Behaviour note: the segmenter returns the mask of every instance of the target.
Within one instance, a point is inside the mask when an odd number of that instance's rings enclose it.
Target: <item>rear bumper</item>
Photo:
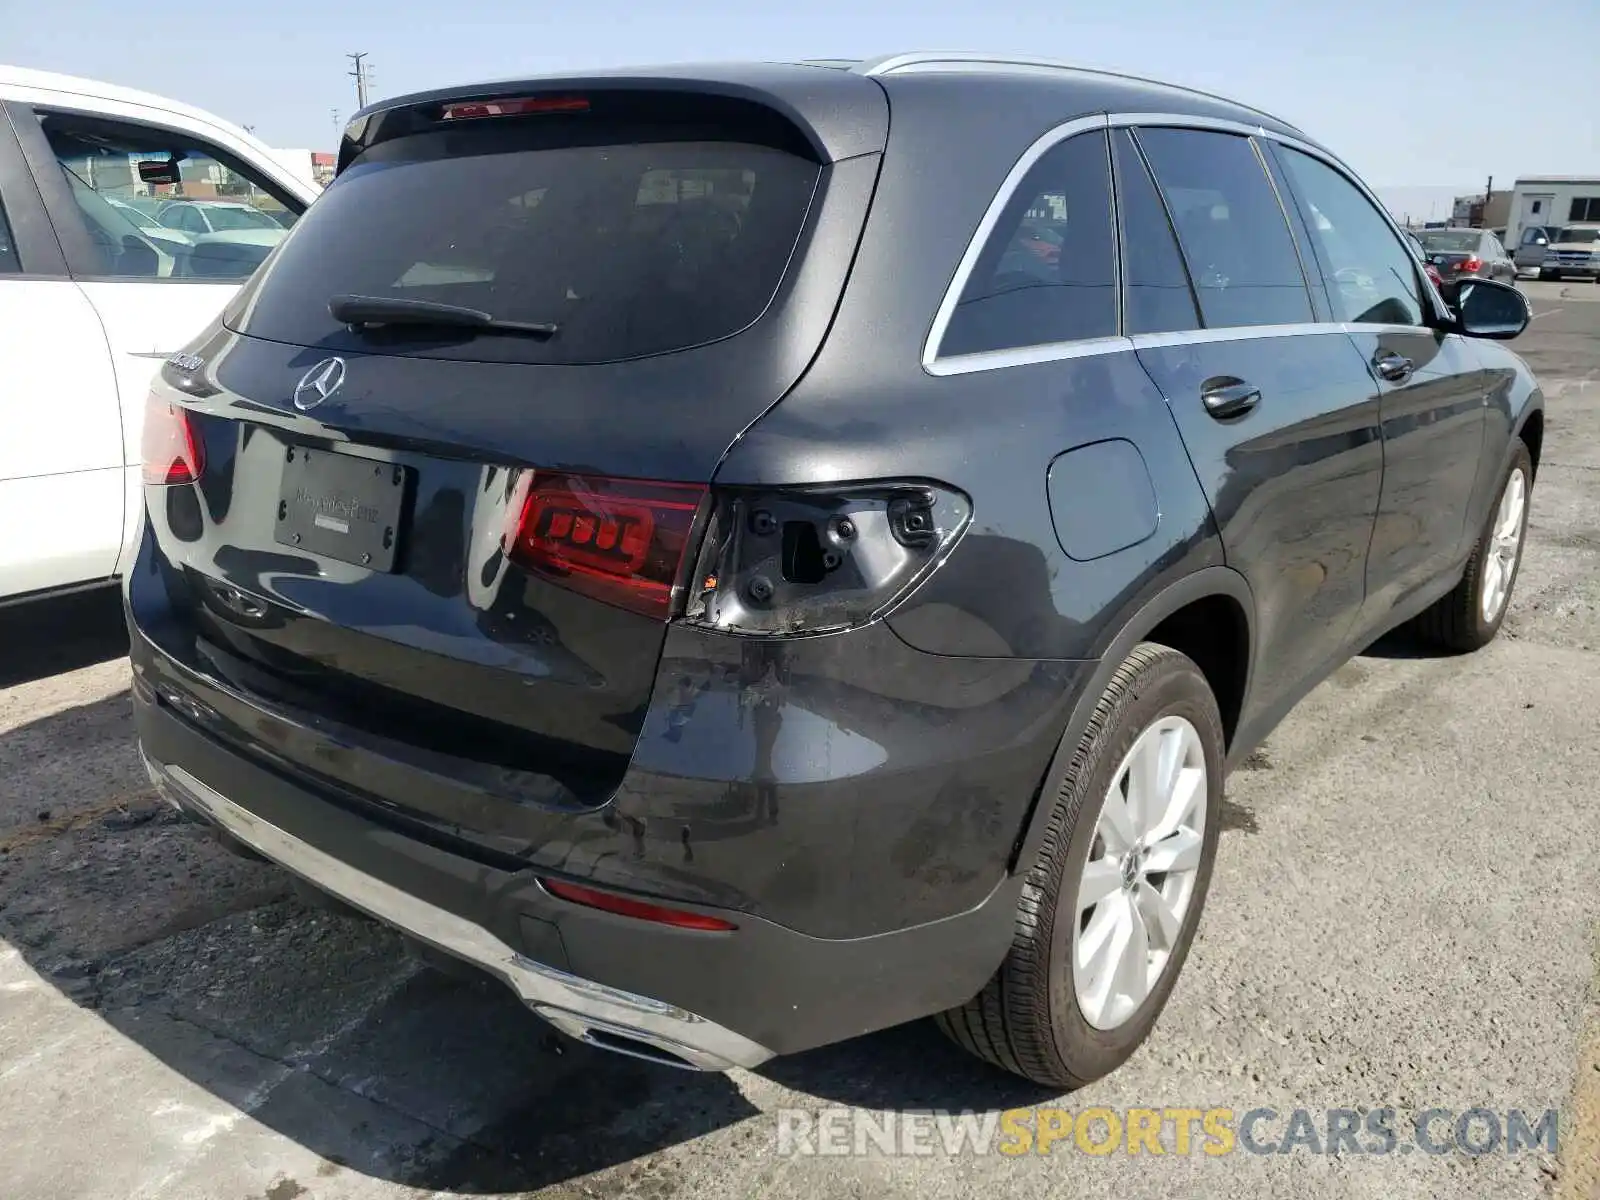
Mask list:
[[[630,1042],[656,1052],[645,1056],[698,1069],[723,1070],[733,1066],[754,1067],[772,1057],[772,1051],[732,1031],[672,1005],[599,984],[532,959],[485,928],[351,866],[240,806],[183,768],[160,763],[146,756],[145,765],[154,785],[169,802],[190,815],[202,817],[224,833],[355,908],[431,946],[469,962],[504,980],[532,1010],[567,1032],[610,1049],[628,1051]]]
[[[976,908],[938,921],[868,937],[822,940],[744,913],[707,909],[738,924],[732,933],[683,930],[570,904],[545,892],[532,871],[504,872],[378,823],[213,736],[136,682],[135,719],[151,777],[170,802],[341,900],[440,951],[474,964],[508,984],[533,1011],[567,1033],[612,1050],[680,1067],[711,1070],[755,1066],[776,1054],[794,1053],[916,1019],[962,1003],[983,987],[1009,948],[1021,877],[1008,877]]]

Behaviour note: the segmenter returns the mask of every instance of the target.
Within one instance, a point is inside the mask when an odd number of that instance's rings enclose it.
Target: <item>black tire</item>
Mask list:
[[[1495,638],[1509,609],[1525,545],[1534,477],[1531,456],[1526,445],[1519,440],[1461,579],[1453,590],[1416,618],[1415,629],[1426,640],[1453,652],[1464,653],[1480,649]],[[1493,532],[1503,496],[1512,476],[1519,471],[1523,473],[1526,490],[1517,546],[1506,594],[1492,619],[1485,619],[1481,601],[1488,557],[1492,551]]]
[[[1553,273],[1543,269],[1539,269],[1537,278],[1541,281],[1550,281],[1555,278]]]
[[[1216,701],[1200,669],[1184,654],[1159,644],[1140,643],[1115,673],[1057,787],[1040,800],[1051,805],[1045,837],[1025,878],[1010,952],[985,989],[972,1000],[935,1018],[941,1029],[966,1051],[1049,1088],[1075,1089],[1111,1072],[1130,1057],[1151,1031],[1182,968],[1201,916],[1216,851],[1223,786],[1224,732]],[[1081,1012],[1073,984],[1071,955],[1076,922],[1075,901],[1102,804],[1113,775],[1141,733],[1164,716],[1182,716],[1196,729],[1204,754],[1207,786],[1206,817],[1194,889],[1164,970],[1144,1002],[1114,1030],[1094,1029]]]

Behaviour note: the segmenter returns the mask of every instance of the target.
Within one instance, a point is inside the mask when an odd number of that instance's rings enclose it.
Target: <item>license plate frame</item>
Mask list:
[[[275,540],[280,544],[383,573],[394,572],[398,561],[412,476],[411,468],[334,451],[293,446],[286,448],[278,501]]]

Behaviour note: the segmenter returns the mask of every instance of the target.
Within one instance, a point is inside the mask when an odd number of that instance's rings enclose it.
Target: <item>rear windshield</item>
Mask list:
[[[1569,228],[1561,229],[1554,240],[1561,243],[1592,243],[1600,238],[1600,229],[1594,228]]]
[[[614,361],[680,350],[727,337],[752,324],[772,300],[803,229],[821,169],[817,163],[780,149],[738,142],[629,140],[621,144],[567,144],[534,144],[534,122],[507,122],[504,126],[417,133],[379,144],[362,154],[312,205],[260,278],[258,291],[229,317],[239,332],[290,343],[446,358],[576,364]],[[440,302],[484,311],[498,320],[556,326],[548,338],[491,335],[430,327],[353,334],[329,316],[328,299],[341,294]]]
[[[1472,252],[1478,250],[1482,235],[1477,231],[1434,231],[1423,233],[1420,238],[1426,250],[1430,252]]]

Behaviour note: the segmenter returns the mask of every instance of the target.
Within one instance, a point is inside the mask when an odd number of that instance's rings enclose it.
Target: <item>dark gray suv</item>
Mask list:
[[[1403,621],[1449,651],[1483,646],[1501,626],[1519,562],[1544,423],[1541,392],[1520,358],[1494,344],[1526,327],[1527,303],[1510,286],[1471,280],[1447,308],[1384,210],[1336,157],[1289,124],[1237,104],[1173,87],[1046,63],[905,54],[878,62],[688,67],[523,80],[400,97],[361,111],[345,130],[336,179],[216,324],[162,369],[145,430],[146,521],[136,567],[127,573],[138,729],[152,776],[171,802],[339,900],[503,979],[542,1017],[597,1046],[681,1067],[739,1067],[933,1014],[969,1050],[1040,1082],[1071,1086],[1115,1068],[1153,1027],[1193,939],[1213,867],[1225,774],[1332,668]]]

